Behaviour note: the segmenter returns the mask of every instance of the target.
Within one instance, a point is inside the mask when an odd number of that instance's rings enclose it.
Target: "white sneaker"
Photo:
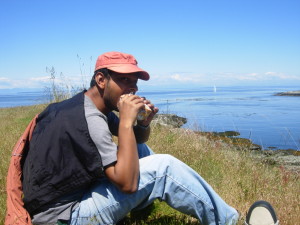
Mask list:
[[[249,212],[247,213],[245,225],[279,225],[279,221],[277,219],[276,214],[272,206],[268,202],[264,201],[257,201],[249,208]]]

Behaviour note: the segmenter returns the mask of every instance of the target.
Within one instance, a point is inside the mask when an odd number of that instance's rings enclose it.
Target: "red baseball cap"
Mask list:
[[[142,69],[137,66],[137,60],[132,55],[124,53],[118,52],[108,52],[99,56],[96,62],[95,69],[95,71],[100,69],[102,68],[106,68],[115,72],[120,73],[137,73],[139,74],[139,78],[143,80],[149,80],[150,77],[148,73]]]

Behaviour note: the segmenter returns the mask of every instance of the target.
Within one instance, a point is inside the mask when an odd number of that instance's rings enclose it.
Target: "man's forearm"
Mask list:
[[[120,122],[118,140],[119,147],[118,145],[117,162],[113,165],[106,168],[105,173],[108,178],[122,191],[128,193],[132,193],[136,191],[138,182],[139,174],[139,160],[136,142],[135,136],[131,125],[125,125]]]

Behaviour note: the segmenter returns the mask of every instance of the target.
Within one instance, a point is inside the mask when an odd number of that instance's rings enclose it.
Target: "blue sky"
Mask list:
[[[140,81],[140,87],[157,87],[205,86],[268,85],[300,85],[300,0],[293,0],[226,0],[154,0],[150,1],[140,0],[114,0],[108,1],[80,0],[25,0],[0,0],[0,88],[30,88],[43,87],[49,84],[49,73],[46,68],[55,67],[57,79],[61,73],[70,85],[87,84],[91,76],[97,56],[108,51],[121,51],[132,54],[136,57],[141,67],[150,73],[151,77],[149,82]]]

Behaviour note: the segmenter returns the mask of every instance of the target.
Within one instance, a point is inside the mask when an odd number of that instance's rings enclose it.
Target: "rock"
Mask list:
[[[227,131],[223,132],[197,132],[200,134],[204,135],[210,139],[214,141],[219,140],[232,145],[236,150],[249,150],[251,154],[254,158],[259,160],[266,164],[279,166],[287,170],[300,174],[300,150],[286,149],[287,150],[281,149],[277,149],[273,147],[268,147],[270,148],[264,150],[261,146],[253,143],[250,139],[236,137],[240,133],[233,131]]]
[[[261,146],[256,144],[252,144],[249,148],[249,150],[254,151],[261,151],[262,149],[262,147]]]
[[[288,149],[289,150],[268,150],[256,151],[252,151],[252,155],[256,158],[261,160],[263,162],[271,165],[275,165],[280,166],[285,169],[299,174],[300,172],[300,151]]]
[[[179,128],[187,122],[187,119],[183,117],[178,116],[174,114],[156,114],[152,122],[154,124],[159,124],[163,126],[169,126],[173,128]]]
[[[216,135],[228,137],[236,137],[240,135],[240,133],[236,131],[227,131],[223,132],[212,132]]]
[[[284,92],[280,92],[273,95],[277,96],[300,96],[300,90],[298,91],[294,91]]]

